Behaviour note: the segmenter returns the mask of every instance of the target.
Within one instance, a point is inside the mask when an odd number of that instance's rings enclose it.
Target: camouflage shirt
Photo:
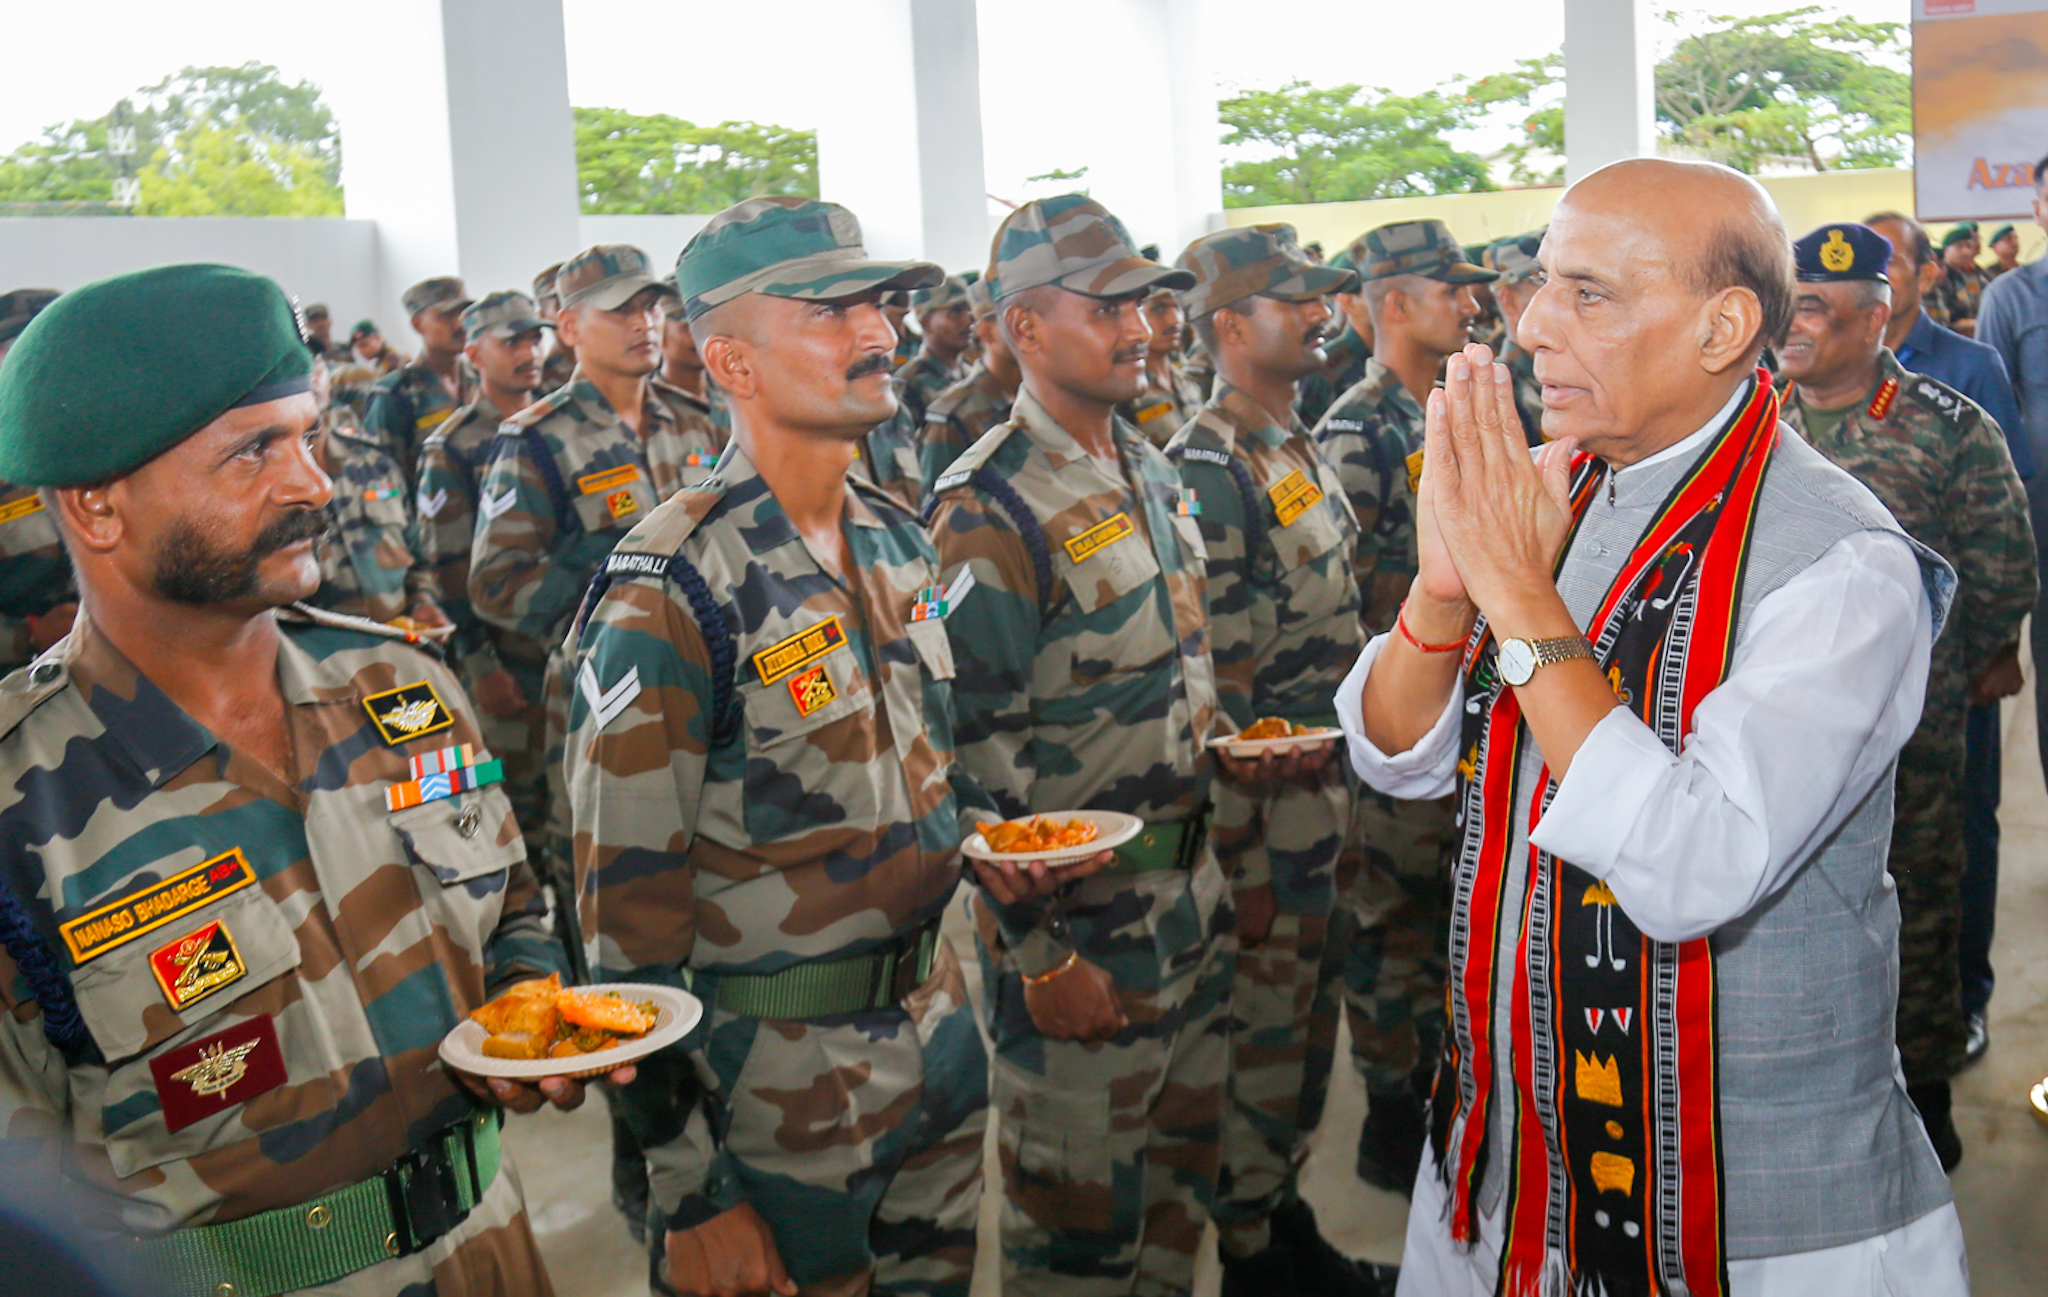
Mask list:
[[[416,502],[422,538],[421,550],[434,575],[437,602],[458,628],[452,646],[465,659],[480,653],[495,653],[498,647],[516,639],[515,654],[532,661],[546,657],[546,649],[539,641],[489,626],[477,617],[470,602],[468,584],[481,478],[502,417],[495,405],[481,396],[451,415],[427,440],[421,454]]]
[[[935,481],[955,460],[989,430],[1010,417],[1013,399],[981,362],[976,362],[962,379],[944,391],[927,409],[917,452],[923,482]]]
[[[1298,387],[1296,414],[1305,427],[1313,428],[1338,398],[1363,378],[1370,351],[1359,334],[1347,326],[1339,336],[1325,345],[1326,363],[1322,370],[1301,380]]]
[[[325,433],[325,456],[332,466],[333,495],[325,511],[331,529],[318,545],[322,577],[318,592],[309,602],[326,610],[386,623],[422,603],[436,603],[437,589],[413,507],[413,498],[393,458],[379,445],[350,424],[338,422]]]
[[[1546,440],[1540,427],[1543,411],[1542,389],[1533,372],[1533,356],[1510,341],[1505,344],[1498,357],[1500,363],[1510,370],[1517,409],[1526,439],[1532,447],[1539,446]]]
[[[1904,370],[1888,348],[1881,353],[1879,382],[1867,401],[1842,414],[1832,430],[1807,437],[1817,450],[1872,490],[1910,536],[1938,552],[1954,568],[1959,582],[1947,630],[1935,644],[1923,717],[1931,721],[1952,720],[1959,733],[1970,680],[2000,652],[2017,642],[2021,621],[2034,604],[2037,587],[2036,558],[2026,496],[1998,427],[1972,402],[1939,382]],[[1783,419],[1804,435],[1814,420],[1794,385],[1783,392]]]
[[[1168,443],[1166,455],[1177,464],[1205,543],[1211,643],[1218,700],[1234,732],[1267,715],[1302,723],[1335,726],[1334,694],[1364,645],[1351,560],[1358,526],[1336,475],[1299,423],[1283,431],[1259,404],[1220,378],[1210,403]]]
[[[60,604],[76,602],[77,596],[72,570],[55,521],[36,489],[0,483],[0,670],[27,664],[33,656],[29,620],[43,615]]]
[[[575,377],[576,362],[572,354],[557,347],[551,350],[542,362],[540,387],[543,392],[551,392],[565,385]]]
[[[480,519],[473,542],[469,586],[472,609],[485,622],[551,645],[558,643],[593,574],[620,538],[678,488],[704,480],[717,460],[710,422],[684,426],[669,394],[682,395],[666,385],[650,384],[638,437],[615,413],[593,383],[580,376],[504,422],[490,451],[478,496]]]
[[[900,507],[914,513],[920,509],[924,493],[924,480],[919,463],[918,428],[907,405],[899,403],[897,412],[863,436],[851,472],[853,478],[877,487],[895,500]]]
[[[1155,378],[1152,368],[1148,364],[1144,389],[1136,398],[1119,407],[1119,414],[1131,421],[1155,447],[1164,447],[1178,429],[1198,412],[1203,403],[1200,385],[1184,371],[1180,361],[1169,359],[1164,381]]]
[[[49,655],[0,684],[0,816],[9,842],[0,875],[57,967],[39,980],[9,956],[0,959],[0,1121],[11,1134],[57,1140],[66,1173],[95,1200],[95,1229],[145,1234],[289,1206],[375,1175],[428,1136],[475,1110],[437,1060],[439,1040],[502,983],[559,966],[509,803],[495,785],[390,812],[385,789],[409,778],[408,758],[481,740],[455,677],[430,657],[369,623],[283,609],[277,669],[294,756],[289,780],[222,743],[151,684],[87,619]],[[201,1051],[248,1046],[247,1069],[224,1087],[208,1087]],[[78,1018],[61,1009],[68,982]]]
[[[1973,266],[1962,272],[1944,265],[1932,291],[1922,302],[1938,322],[1953,328],[1958,321],[1974,320],[1979,312],[1983,290],[1993,277],[1979,267]]]
[[[1184,488],[1170,461],[1119,418],[1113,427],[1120,462],[1108,466],[1091,455],[1024,390],[1019,393],[1011,420],[982,437],[938,482],[931,531],[950,585],[969,567],[975,582],[945,619],[959,671],[955,686],[960,759],[1006,817],[1047,810],[1090,808],[1127,812],[1153,822],[1192,818],[1204,804],[1210,767],[1203,746],[1215,724],[1216,688],[1210,660],[1203,544],[1196,518],[1176,512]]]
[[[451,396],[439,377],[423,363],[415,363],[384,376],[372,387],[362,415],[364,430],[388,452],[399,466],[408,485],[416,481],[418,456],[428,436],[467,399],[467,394]]]
[[[1424,440],[1424,413],[1393,372],[1375,359],[1368,362],[1365,377],[1339,398],[1312,433],[1348,495],[1361,532],[1354,563],[1366,632],[1375,635],[1389,630],[1419,564],[1414,519],[1415,490],[1420,478]]]
[[[899,404],[909,413],[908,425],[913,429],[920,427],[931,403],[948,388],[961,379],[963,373],[959,368],[945,364],[927,348],[922,348],[911,360],[896,370],[893,379]]]

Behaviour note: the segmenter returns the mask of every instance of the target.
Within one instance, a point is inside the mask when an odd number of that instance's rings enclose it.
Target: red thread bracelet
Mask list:
[[[1438,645],[1425,644],[1412,634],[1405,624],[1405,600],[1397,612],[1395,630],[1409,643],[1415,648],[1425,654],[1440,654],[1461,651],[1466,647],[1467,639],[1461,638],[1454,642]]]

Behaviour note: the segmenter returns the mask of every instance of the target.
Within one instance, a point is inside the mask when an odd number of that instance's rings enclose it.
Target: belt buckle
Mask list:
[[[386,1248],[395,1256],[413,1255],[447,1234],[460,1220],[453,1168],[447,1156],[444,1139],[437,1138],[426,1148],[409,1150],[382,1173],[394,1227]]]

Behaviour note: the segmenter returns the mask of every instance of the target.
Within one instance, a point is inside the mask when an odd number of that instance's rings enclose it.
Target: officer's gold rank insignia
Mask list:
[[[363,706],[385,742],[394,747],[453,726],[453,718],[428,680],[416,682],[363,698]]]
[[[248,969],[225,922],[216,919],[152,952],[148,963],[171,1008],[176,1012],[247,975]]]
[[[1302,470],[1296,469],[1267,491],[1280,526],[1288,526],[1323,497],[1323,493],[1316,484],[1308,480]]]
[[[821,663],[790,678],[788,686],[800,716],[806,717],[836,699],[836,690],[826,665]]]

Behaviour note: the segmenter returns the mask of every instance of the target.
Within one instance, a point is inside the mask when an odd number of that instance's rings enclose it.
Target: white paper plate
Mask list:
[[[1079,846],[1048,852],[998,853],[991,850],[980,832],[970,834],[962,845],[963,853],[972,858],[987,861],[1020,861],[1040,860],[1055,864],[1081,860],[1131,840],[1143,829],[1143,821],[1137,817],[1122,813],[1093,810],[1043,811],[1044,818],[1060,822],[1079,820],[1094,824],[1099,832],[1094,840]]]
[[[560,1059],[516,1060],[487,1056],[480,1050],[489,1033],[479,1024],[467,1018],[441,1041],[438,1053],[449,1068],[481,1076],[533,1081],[548,1076],[586,1077],[603,1073],[651,1054],[686,1035],[702,1017],[702,1004],[696,997],[679,989],[653,984],[597,984],[577,989],[595,992],[616,992],[633,1003],[652,1001],[657,1006],[656,1026],[640,1038],[621,1042],[604,1051]]]
[[[1327,727],[1316,727],[1309,734],[1244,741],[1231,736],[1209,740],[1209,747],[1225,750],[1230,757],[1251,758],[1268,751],[1282,754],[1296,750],[1323,746],[1337,741],[1343,737],[1342,729]]]

